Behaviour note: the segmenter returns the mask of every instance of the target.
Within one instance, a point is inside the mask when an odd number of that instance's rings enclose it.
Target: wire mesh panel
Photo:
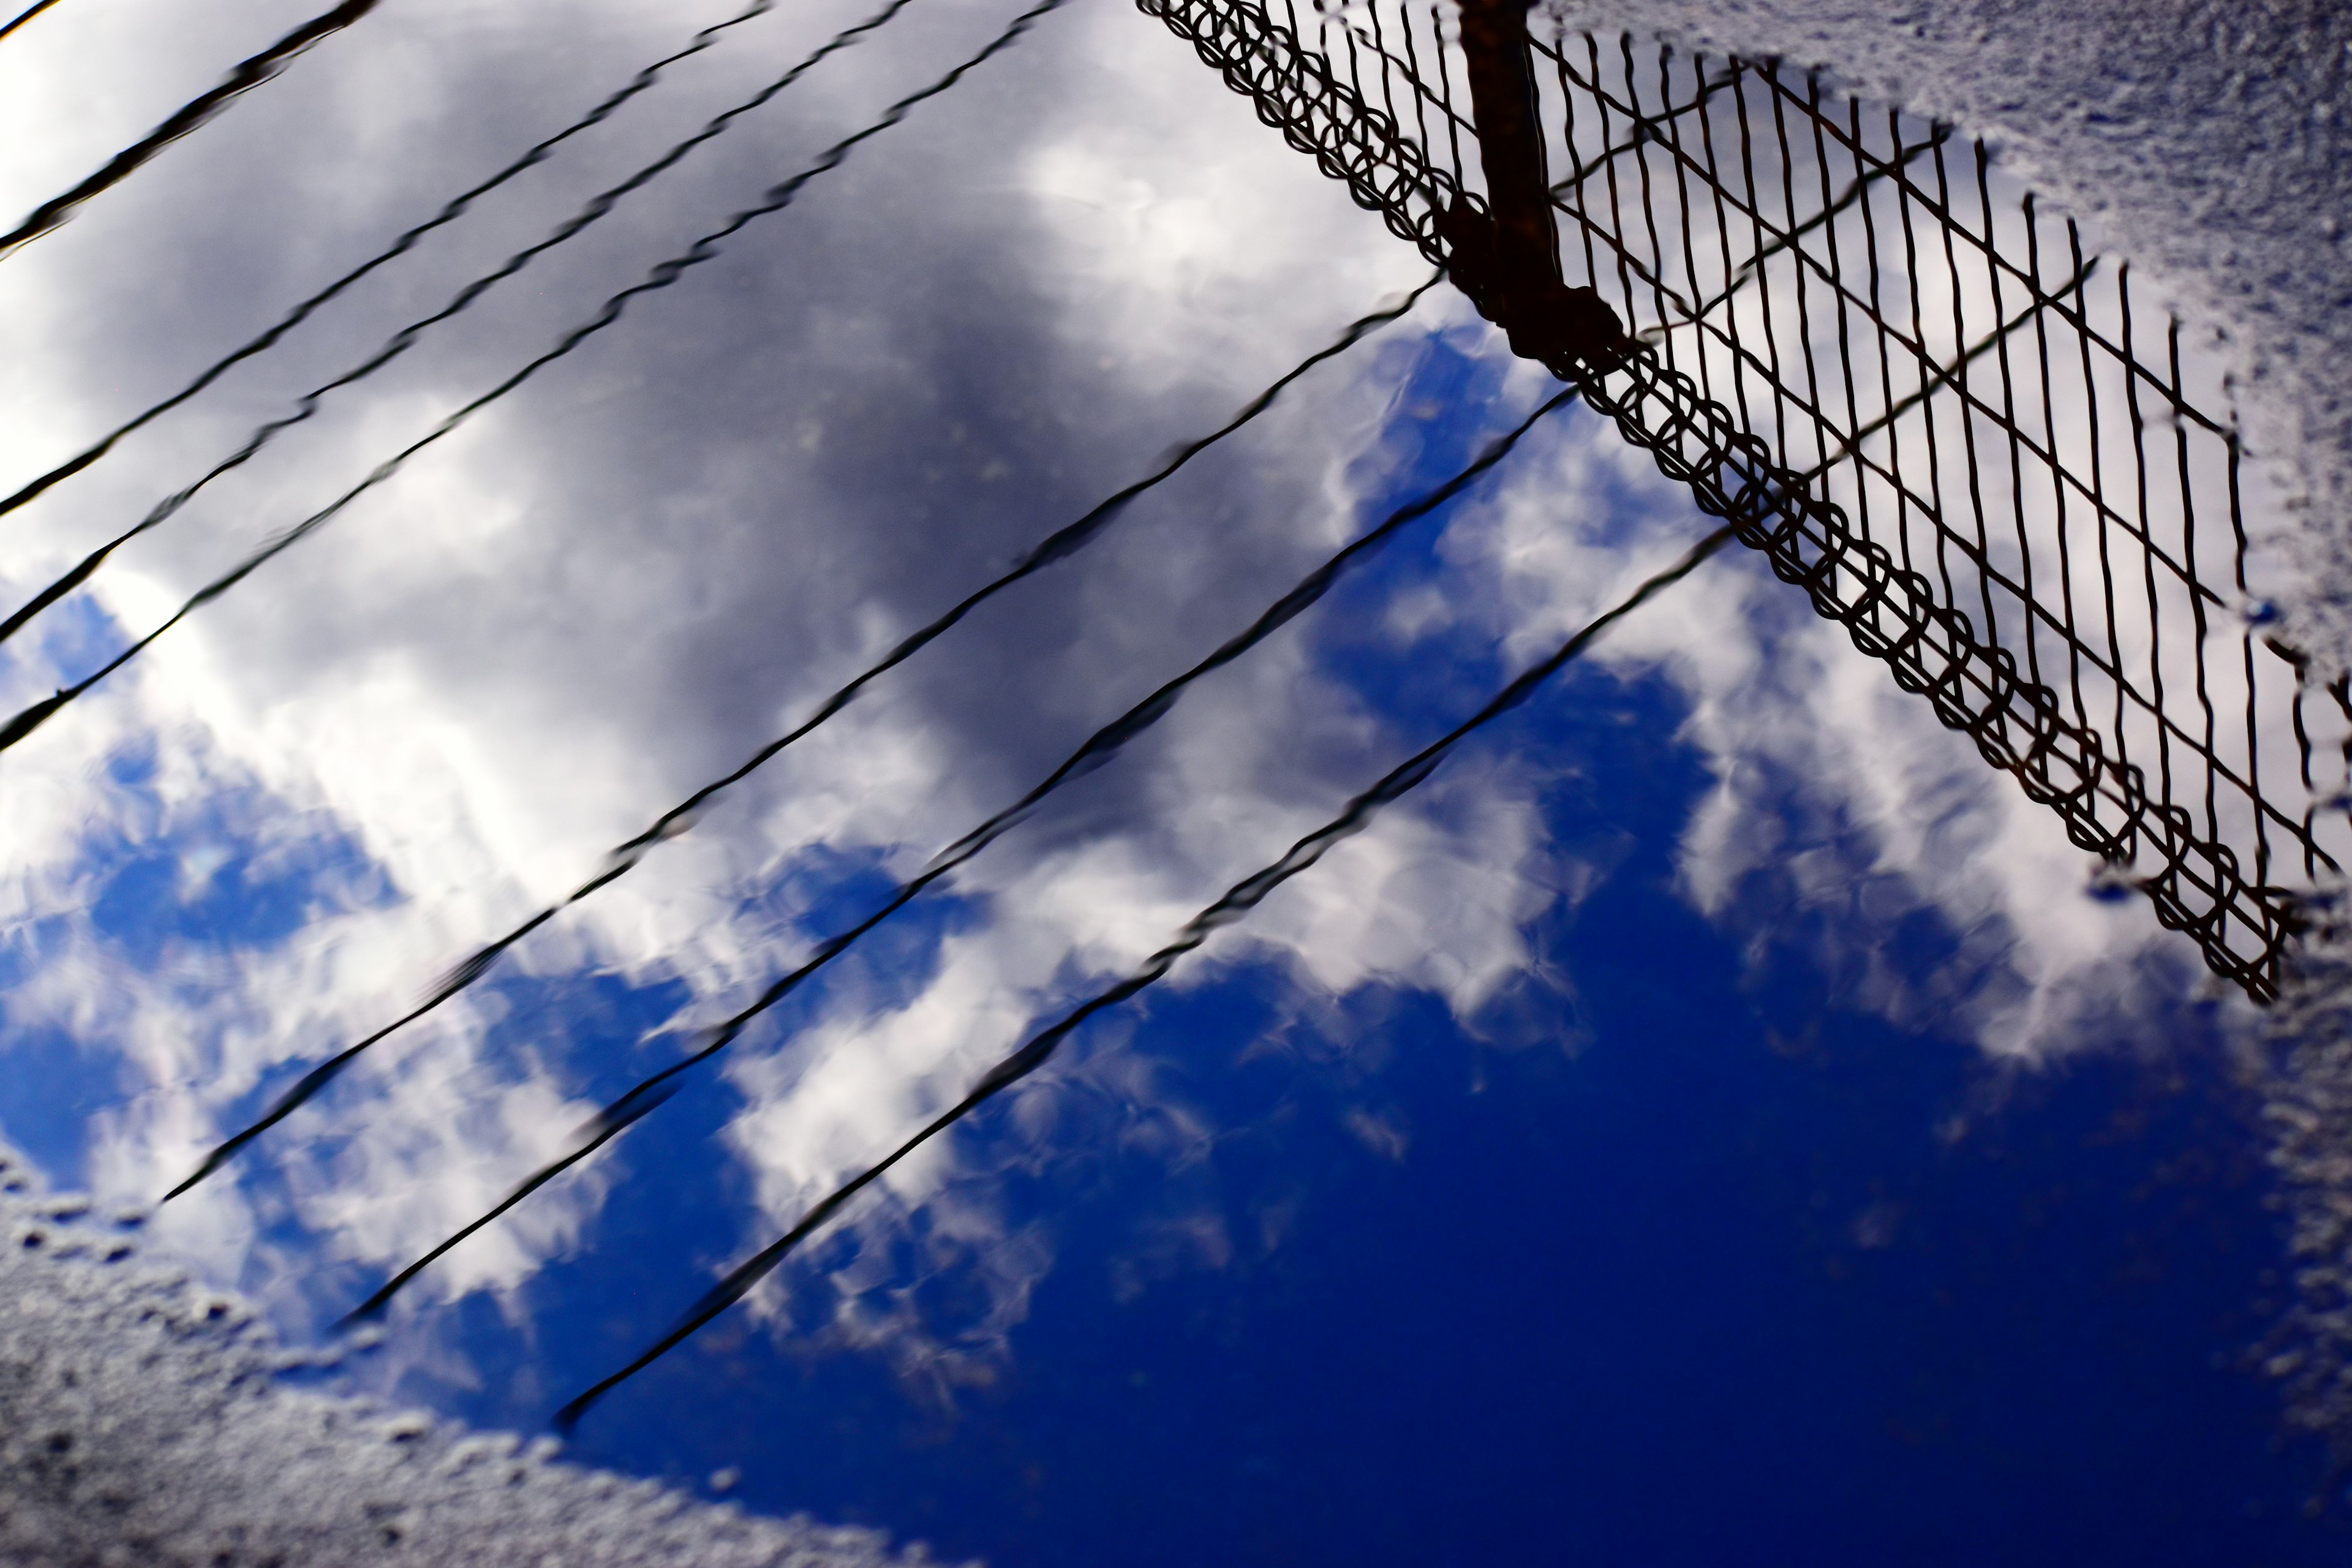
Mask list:
[[[1729,460],[1758,486],[1746,503],[1778,516],[1740,532],[1980,749],[2154,900],[2161,920],[2195,936],[2212,967],[2267,999],[2301,888],[2352,858],[2352,700],[2263,629],[2272,612],[2249,589],[2245,473],[2217,342],[2137,296],[2130,274],[1952,129],[1825,92],[1817,78],[1770,63],[1694,56],[1630,39],[1537,31],[1528,39],[1560,275],[1613,307],[1636,345],[1618,363],[1548,361],[1679,479]],[[1457,9],[1423,3],[1300,5],[1297,0],[1139,0],[1433,262],[1458,264],[1449,216],[1485,208],[1488,195]],[[1738,521],[1736,486],[1698,486],[1701,506]],[[1676,463],[1700,430],[1705,456]]]

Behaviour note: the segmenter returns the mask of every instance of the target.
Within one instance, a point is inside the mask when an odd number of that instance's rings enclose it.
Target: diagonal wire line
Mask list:
[[[1014,43],[1034,21],[1064,4],[1066,0],[1038,0],[985,47],[938,80],[892,104],[876,121],[831,146],[811,165],[765,193],[762,199],[694,242],[685,252],[655,265],[645,280],[611,297],[595,316],[564,334],[556,344],[446,417],[425,434],[378,466],[366,479],[323,509],[271,539],[236,567],[200,589],[163,622],[84,679],[26,708],[0,727],[0,752],[19,742],[58,711],[131,661],[203,605],[225,595],[259,567],[321,527],[361,497],[394,476],[409,459],[463,426],[476,415],[621,319],[632,299],[668,288],[690,269],[719,256],[720,243],[759,218],[788,207],[810,182],[842,163],[857,145],[898,123],[920,102],[946,92],[980,64]]]
[[[306,23],[265,49],[236,65],[219,85],[186,103],[142,140],[116,154],[107,164],[69,190],[35,208],[15,229],[0,237],[0,258],[66,223],[79,207],[124,180],[172,142],[197,130],[237,97],[267,82],[306,49],[360,20],[374,7],[378,0],[345,0],[342,4]],[[45,7],[37,4],[0,29],[0,37],[26,22]]]
[[[256,1121],[214,1149],[194,1173],[166,1194],[165,1202],[193,1187],[320,1090],[364,1051],[449,1001],[485,975],[505,952],[563,910],[630,871],[653,847],[688,830],[700,808],[845,709],[867,686],[943,635],[986,601],[1028,577],[1078,552],[1108,529],[1133,500],[1167,480],[1199,456],[1262,415],[1291,384],[1409,310],[1443,279],[1438,273],[1396,302],[1354,321],[1339,336],[1279,377],[1217,430],[1176,447],[1152,474],[1124,488],[1028,551],[1005,573],[971,593],[939,617],[902,639],[887,654],[826,698],[807,719],[756,751],[733,771],[696,789],[645,829],[608,852],[604,869],[560,900],[543,907],[448,971],[425,1000],[405,1014],[320,1063]]]
[[[433,217],[404,231],[383,249],[290,309],[276,324],[204,370],[183,388],[124,422],[86,449],[0,499],[0,517],[16,510],[100,460],[120,441],[195,396],[236,365],[268,350],[315,311],[382,267],[415,247],[424,237],[464,215],[475,202],[543,161],[564,142],[604,121],[633,98],[655,85],[667,68],[713,46],[724,32],[772,10],[777,0],[756,0],[741,13],[695,34],[686,47],[644,68],[628,82],[564,129],[535,144],[492,175],[449,200]],[[8,26],[17,26],[42,7],[38,5]]]
[[[1680,105],[1664,107],[1650,115],[1634,118],[1630,134],[1622,142],[1601,149],[1589,163],[1576,162],[1572,146],[1570,150],[1572,166],[1570,175],[1549,186],[1548,195],[1557,202],[1569,198],[1617,157],[1639,150],[1658,135],[1658,128],[1705,104],[1721,91],[1738,85],[1740,77],[1737,69],[1729,69],[1705,82],[1694,98]]]
[[[1861,202],[1874,181],[1901,177],[1909,162],[1928,153],[1940,151],[1955,133],[1951,125],[1935,124],[1928,138],[1905,153],[1898,163],[1879,164],[1858,174],[1840,195],[1820,212],[1788,230],[1748,257],[1730,281],[1715,295],[1692,307],[1688,319],[1694,323],[1716,310],[1752,281],[1773,257],[1797,247],[1809,232],[1825,226]]]
[[[285,431],[312,418],[330,394],[364,379],[403,355],[433,327],[467,310],[499,283],[520,272],[540,256],[563,244],[612,212],[624,197],[653,181],[702,143],[722,134],[737,120],[771,100],[831,55],[851,46],[893,19],[911,0],[888,0],[879,12],[841,32],[751,97],[714,117],[699,132],[675,145],[616,185],[596,195],[545,237],[462,287],[443,308],[397,331],[371,356],[299,398],[293,413],[259,425],[244,444],[192,484],[160,501],[142,521],[106,542],[0,624],[0,642],[4,642],[48,607],[86,582],[117,549],[167,521],[217,479],[246,464]]]
[[[1123,979],[1091,996],[996,1064],[968,1094],[881,1159],[834,1190],[782,1237],[731,1271],[651,1347],[564,1405],[554,1419],[559,1429],[570,1431],[598,1399],[682,1342],[742,1297],[801,1243],[863,1190],[922,1145],[1045,1064],[1064,1040],[1097,1014],[1120,1005],[1153,984],[1216,931],[1244,919],[1280,885],[1313,868],[1332,847],[1368,826],[1379,812],[1422,784],[1462,741],[1521,704],[1619,620],[1691,573],[1734,537],[1733,525],[1720,527],[1502,689],[1476,712],[1352,798],[1337,816],[1295,843],[1282,858],[1241,880],[1193,916],[1175,937]]]
[[[1169,714],[1190,685],[1242,657],[1323,597],[1346,574],[1365,563],[1406,527],[1437,510],[1504,459],[1537,424],[1577,397],[1573,387],[1555,395],[1453,477],[1391,512],[1381,523],[1340,550],[1266,609],[1251,626],[1094,732],[1036,786],[940,851],[918,876],[906,879],[868,916],[822,942],[812,956],[711,1031],[698,1048],[646,1078],[603,1110],[589,1124],[583,1143],[543,1166],[493,1207],[394,1276],[345,1320],[353,1321],[379,1313],[399,1289],[443,1255],[604,1144],[675,1094],[684,1075],[728,1047],[753,1020],[785,999],[844,952],[1020,823],[1059,787],[1108,763],[1130,742]]]
[[[0,39],[4,39],[56,4],[58,0],[34,0],[33,4],[5,24],[0,26]]]
[[[1795,478],[1795,484],[1808,485],[1855,453],[1868,437],[1891,426],[1942,389],[1959,389],[1961,374],[1978,359],[2000,347],[2009,337],[2030,323],[2050,305],[2050,298],[2035,299],[2010,320],[2000,322],[1945,365],[1928,362],[1919,385],[1846,437],[1834,451]],[[2094,255],[2078,267],[2054,298],[2081,286],[2097,268],[2100,258]]]

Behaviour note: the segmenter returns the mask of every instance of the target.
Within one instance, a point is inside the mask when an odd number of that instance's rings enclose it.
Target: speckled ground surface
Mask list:
[[[280,1373],[301,1359],[284,1351],[250,1305],[142,1258],[132,1227],[75,1199],[43,1196],[21,1157],[0,1150],[0,1561],[12,1564],[322,1568],[356,1563],[610,1565],[690,1564],[700,1568],[872,1568],[931,1561],[919,1549],[894,1553],[875,1531],[757,1518],[659,1486],[557,1462],[552,1443],[469,1433],[451,1424],[290,1386]]]

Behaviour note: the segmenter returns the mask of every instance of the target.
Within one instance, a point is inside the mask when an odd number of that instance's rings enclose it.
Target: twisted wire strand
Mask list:
[[[34,4],[0,26],[0,39],[5,39],[56,4],[58,0],[35,0]]]
[[[1356,320],[1338,337],[1276,379],[1217,430],[1176,447],[1152,473],[1121,489],[1027,551],[1006,571],[912,634],[818,704],[809,717],[763,745],[735,769],[698,787],[606,855],[603,869],[562,898],[537,910],[445,973],[422,1004],[322,1062],[256,1120],[211,1151],[196,1171],[166,1194],[165,1202],[192,1188],[320,1091],[361,1054],[452,999],[487,974],[503,954],[553,918],[632,870],[653,848],[689,829],[703,807],[849,706],[868,686],[938,638],[990,599],[1054,563],[1069,559],[1099,537],[1133,502],[1267,410],[1291,384],[1407,312],[1441,279],[1434,275],[1397,302]]]
[[[1181,958],[1202,946],[1215,931],[1242,921],[1282,884],[1313,868],[1333,847],[1368,827],[1379,813],[1424,782],[1462,742],[1521,704],[1617,622],[1695,570],[1736,536],[1733,525],[1717,528],[1668,568],[1655,574],[1496,693],[1482,708],[1351,799],[1339,815],[1297,842],[1279,858],[1239,881],[1193,916],[1174,938],[1119,981],[1087,998],[990,1068],[966,1095],[886,1155],[833,1190],[780,1238],[737,1267],[696,1303],[675,1326],[624,1367],[591,1386],[559,1410],[554,1425],[568,1433],[603,1396],[675,1348],[740,1299],[855,1196],[925,1143],[1045,1065],[1064,1041],[1096,1015],[1122,1004],[1163,979]]]
[[[182,388],[115,427],[87,448],[0,499],[0,517],[14,511],[104,458],[120,441],[202,393],[234,366],[269,349],[314,312],[386,264],[411,250],[427,236],[466,214],[477,201],[546,159],[564,142],[604,121],[632,99],[656,84],[667,68],[714,46],[723,34],[773,9],[777,0],[755,0],[743,12],[696,33],[687,46],[640,69],[631,80],[558,132],[537,142],[493,174],[450,199],[434,216],[401,233],[386,247],[296,305],[268,329],[205,368]],[[11,29],[57,0],[43,1],[9,26]]]
[[[362,496],[393,478],[409,460],[467,423],[472,417],[623,318],[630,300],[670,287],[691,269],[719,257],[722,242],[758,219],[788,207],[808,184],[841,164],[856,146],[902,121],[919,103],[950,90],[976,67],[1017,41],[1035,21],[1067,1],[1037,0],[990,44],[935,82],[898,100],[871,124],[833,144],[810,165],[767,192],[760,203],[741,210],[678,255],[655,265],[643,281],[612,296],[593,317],[562,335],[553,346],[444,418],[430,430],[383,462],[333,502],[268,541],[235,567],[201,588],[169,616],[87,677],[27,707],[0,727],[0,752],[17,744],[65,708],[127,664],[204,605],[226,594],[261,566],[318,530]]]
[[[69,190],[36,207],[16,228],[0,237],[0,259],[67,222],[79,207],[124,180],[171,143],[193,132],[226,108],[232,100],[269,80],[309,47],[355,23],[373,9],[379,0],[344,0],[343,4],[307,22],[260,52],[237,64],[219,85],[184,104],[142,140],[118,153],[107,164]],[[40,3],[9,22],[0,37],[30,20],[47,6]]]
[[[216,479],[248,462],[281,434],[311,419],[331,394],[363,380],[398,359],[436,326],[466,311],[502,281],[520,273],[540,257],[567,242],[613,211],[625,197],[658,177],[701,144],[725,132],[737,120],[769,102],[831,55],[854,45],[894,18],[912,0],[888,0],[879,12],[841,32],[754,95],[714,117],[703,128],[614,186],[590,198],[579,210],[542,238],[464,286],[442,308],[398,330],[367,358],[299,397],[293,412],[259,425],[241,446],[193,483],[160,501],[142,520],[103,543],[0,624],[0,643],[4,643],[47,609],[88,581],[117,550],[169,520]]]
[[[1260,615],[1252,625],[1096,731],[1038,784],[943,849],[864,919],[820,943],[814,953],[708,1034],[701,1047],[642,1080],[605,1108],[589,1123],[581,1144],[536,1171],[494,1206],[397,1273],[345,1319],[350,1322],[381,1313],[399,1289],[455,1247],[509,1211],[541,1186],[582,1161],[674,1095],[684,1075],[728,1048],[756,1018],[778,1005],[860,940],[1017,826],[1060,787],[1111,762],[1126,745],[1167,717],[1190,686],[1244,656],[1318,601],[1346,574],[1366,563],[1405,528],[1436,511],[1504,459],[1536,425],[1573,400],[1577,393],[1568,388],[1551,397],[1455,475],[1391,513],[1382,522],[1331,556]]]

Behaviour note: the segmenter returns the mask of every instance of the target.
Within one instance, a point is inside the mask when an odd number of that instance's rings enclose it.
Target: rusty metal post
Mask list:
[[[1487,318],[1504,330],[1517,353],[1549,363],[1590,358],[1622,341],[1622,324],[1591,288],[1568,289],[1562,278],[1537,89],[1531,66],[1527,16],[1531,0],[1460,0],[1461,37],[1487,196],[1486,215],[1459,204],[1441,224],[1450,243],[1449,275]]]

